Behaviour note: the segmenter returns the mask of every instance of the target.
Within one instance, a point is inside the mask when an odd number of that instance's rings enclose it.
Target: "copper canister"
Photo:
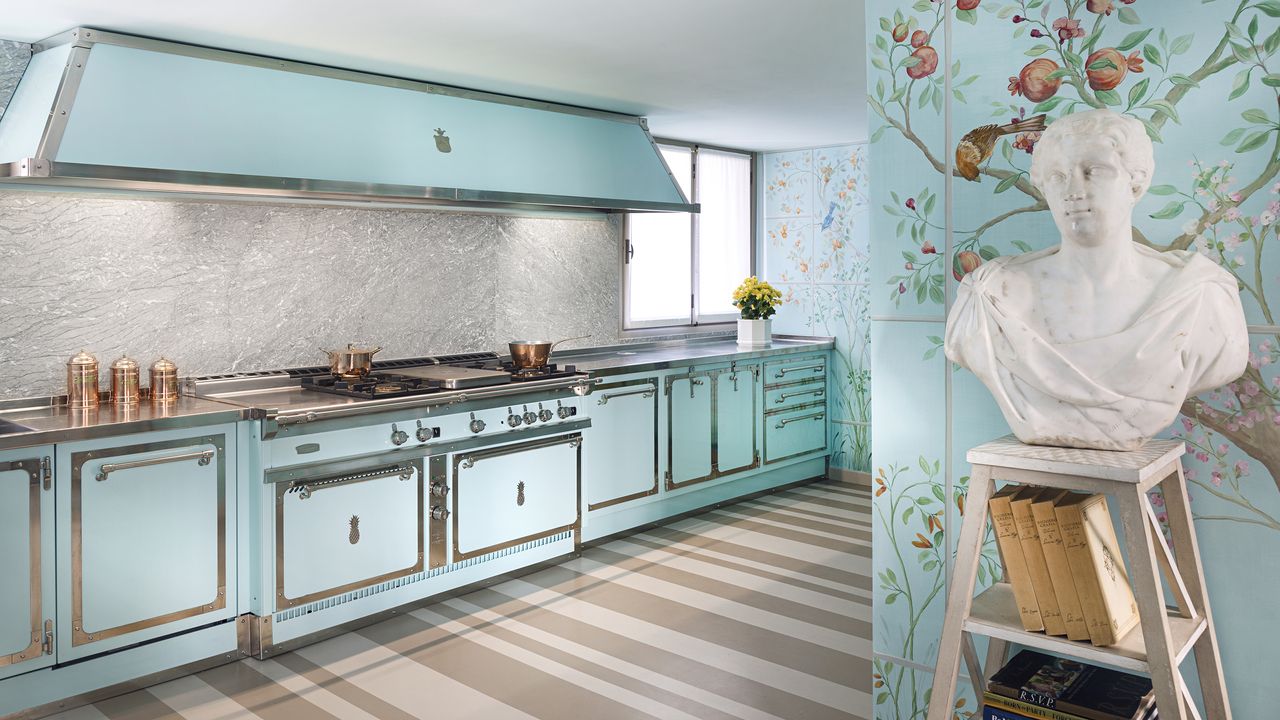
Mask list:
[[[177,366],[171,361],[162,357],[150,366],[150,393],[152,402],[167,403],[176,400],[178,396],[178,387]]]
[[[140,368],[137,362],[125,356],[123,356],[110,365],[112,402],[117,406],[138,404],[140,398]]]
[[[70,408],[89,408],[98,406],[99,398],[98,372],[99,364],[96,358],[82,350],[67,362],[67,403]]]

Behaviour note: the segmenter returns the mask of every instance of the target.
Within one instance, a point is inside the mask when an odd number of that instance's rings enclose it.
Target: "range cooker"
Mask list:
[[[261,475],[261,534],[275,539],[274,553],[254,575],[263,584],[254,595],[263,603],[254,613],[279,620],[289,613],[322,612],[353,597],[367,603],[372,594],[432,580],[433,574],[551,543],[571,553],[579,533],[583,431],[591,425],[581,398],[591,392],[594,380],[570,366],[550,366],[533,373],[517,373],[492,352],[375,362],[368,377],[347,379],[334,377],[326,366],[197,378],[184,383],[185,393],[264,410],[256,446]]]

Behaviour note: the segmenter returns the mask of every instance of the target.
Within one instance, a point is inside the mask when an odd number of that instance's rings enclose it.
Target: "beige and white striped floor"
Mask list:
[[[57,715],[62,720],[145,720],[179,718],[198,720],[337,718],[366,720],[546,718],[691,720],[704,719],[870,718],[871,714],[871,553],[870,494],[861,486],[822,482],[735,504],[589,549],[580,558],[264,661],[244,660]]]

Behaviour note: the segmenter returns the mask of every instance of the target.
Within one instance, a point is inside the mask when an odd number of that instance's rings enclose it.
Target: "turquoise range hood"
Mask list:
[[[642,118],[78,27],[39,44],[0,122],[0,183],[45,186],[274,199],[465,206],[541,210],[660,211],[695,212],[660,155]]]

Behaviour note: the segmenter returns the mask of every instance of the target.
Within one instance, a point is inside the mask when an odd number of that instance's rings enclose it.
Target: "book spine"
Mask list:
[[[1006,577],[1011,585],[1023,627],[1028,631],[1042,631],[1044,626],[1029,571],[1019,538],[1009,495],[992,497],[989,503],[992,524],[995,530],[998,547],[1003,558]]]
[[[1052,501],[1032,503],[1032,511],[1054,593],[1057,599],[1068,639],[1075,641],[1089,641],[1090,637],[1087,623],[1081,609],[1081,605],[1071,573]]]
[[[1136,602],[1105,496],[1099,495],[1081,505],[1086,538],[1089,543],[1100,588],[1104,613],[1116,642],[1139,623],[1139,619]]]
[[[995,693],[987,692],[984,696],[985,705],[1039,720],[1088,720],[1082,716],[1043,707]]]
[[[1010,502],[1020,542],[1027,563],[1031,580],[1046,634],[1059,636],[1067,634],[1066,628],[1054,590],[1034,517],[1032,513],[1032,500],[1019,497]]]
[[[984,705],[982,716],[983,720],[1039,720],[1038,716],[1031,717],[992,705]]]
[[[1089,629],[1090,639],[1094,645],[1103,646],[1115,644],[1116,639],[1105,614],[1100,586],[1085,529],[1079,502],[1055,508],[1064,547],[1071,573],[1080,601],[1082,611]]]

